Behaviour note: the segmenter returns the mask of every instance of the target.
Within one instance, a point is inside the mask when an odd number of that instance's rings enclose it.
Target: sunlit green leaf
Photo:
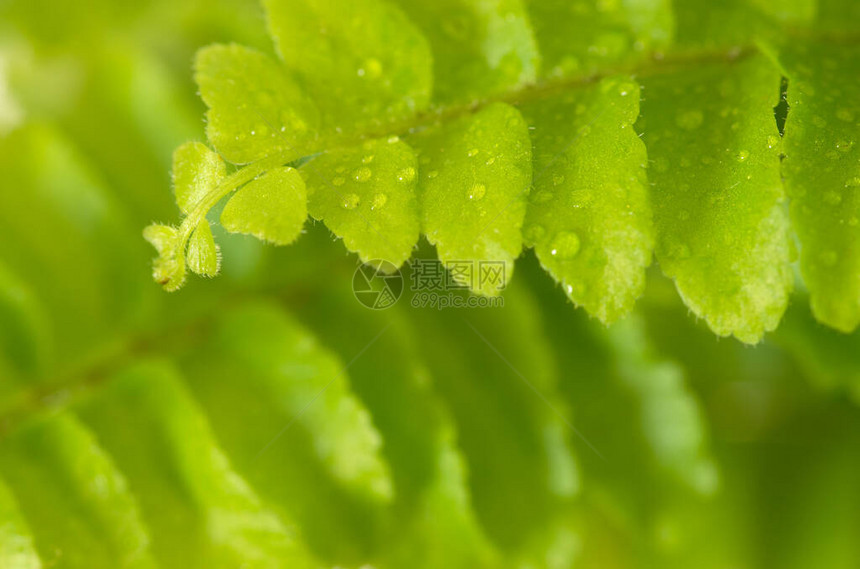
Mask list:
[[[503,263],[507,279],[513,274],[513,261],[520,253],[522,246],[521,232],[531,180],[531,146],[526,122],[515,108],[502,104],[493,104],[477,113],[450,124],[437,127],[410,139],[419,152],[421,174],[418,185],[423,231],[443,262],[465,261],[477,267],[480,262]],[[455,279],[473,290],[486,295],[499,294],[499,283],[491,281],[480,283],[477,268],[468,275],[456,274]]]
[[[174,190],[177,204],[181,212],[187,214],[210,192],[212,191],[226,174],[226,166],[219,156],[200,142],[189,142],[176,149],[173,158],[173,178]]]
[[[786,122],[783,171],[787,191],[791,201],[791,219],[801,247],[801,271],[809,291],[813,311],[819,320],[842,331],[852,331],[860,322],[860,107],[860,48],[846,45],[835,52],[823,43],[798,43],[791,45],[782,59],[789,76],[789,115]]]
[[[181,253],[176,253],[179,249],[179,234],[176,228],[164,225],[156,224],[145,227],[143,234],[144,238],[156,248],[158,256],[153,263],[153,277],[156,282],[164,286],[166,290],[175,290],[182,286],[185,279],[185,261]]]
[[[297,238],[301,231],[307,216],[306,188],[302,178],[295,169],[286,167],[271,171],[253,180],[236,192],[227,203],[221,214],[220,223],[230,232],[250,234],[260,239],[279,245],[289,244]]]
[[[521,0],[450,0],[434,2],[418,2],[411,0],[401,0],[397,3],[427,37],[433,52],[434,72],[434,99],[439,102],[468,101],[508,90],[521,84],[533,82],[537,78],[540,58],[528,16]]]
[[[418,238],[419,218],[415,189],[417,178],[417,162],[413,149],[396,137],[391,139],[370,141],[356,148],[326,153],[304,165],[301,169],[308,190],[308,210],[314,218],[324,221],[331,231],[343,239],[347,248],[358,253],[361,260],[365,262],[380,259],[399,267],[409,257]]]
[[[352,130],[357,126],[404,118],[427,106],[432,88],[432,59],[427,41],[399,9],[385,0],[356,0],[348,2],[333,2],[329,0],[263,0],[267,10],[270,29],[285,65],[297,75],[307,87],[321,110],[326,124],[346,130]]]
[[[254,50],[233,44],[211,46],[198,51],[195,64],[195,78],[202,97],[209,109],[207,116],[207,136],[216,149],[228,160],[235,163],[247,163],[274,154],[283,154],[296,159],[308,151],[308,145],[315,139],[319,118],[316,109],[295,80],[272,58]]]
[[[673,30],[673,14],[669,0],[629,0],[609,2],[582,0],[524,0],[527,5],[543,59],[544,75],[555,77],[574,75],[588,75],[605,66],[641,57],[646,49],[663,47],[669,41]]]
[[[652,258],[653,232],[645,169],[647,162],[645,148],[632,126],[639,114],[639,86],[628,78],[606,79],[597,87],[562,98],[528,104],[522,109],[531,126],[534,149],[534,183],[526,215],[524,235],[526,245],[534,247],[540,262],[562,286],[569,298],[605,323],[609,323],[628,312],[644,289],[645,271]]]
[[[693,70],[650,77],[643,81],[645,100],[638,128],[642,131],[650,162],[649,175],[657,236],[656,255],[664,274],[673,278],[687,306],[719,335],[732,335],[749,344],[759,341],[765,332],[775,329],[787,305],[793,279],[789,264],[791,255],[785,199],[779,172],[780,140],[772,111],[778,101],[779,71],[758,55],[737,62],[703,65]]]
[[[187,261],[188,267],[197,274],[208,276],[213,276],[218,273],[220,261],[218,248],[213,238],[211,228],[208,222],[204,220],[197,227],[192,234],[188,242]]]

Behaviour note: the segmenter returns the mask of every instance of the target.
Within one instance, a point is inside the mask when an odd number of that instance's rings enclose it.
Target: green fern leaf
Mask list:
[[[509,279],[523,243],[532,247],[572,301],[607,323],[628,312],[643,289],[643,271],[650,263],[652,235],[656,238],[657,257],[694,313],[706,320],[716,333],[754,343],[777,326],[792,290],[790,228],[785,212],[779,160],[781,142],[771,116],[779,75],[748,44],[760,37],[776,37],[784,23],[824,28],[829,8],[817,19],[807,0],[778,8],[752,0],[708,7],[702,19],[693,0],[680,1],[675,12],[663,1],[598,7],[546,1],[486,6],[463,2],[452,8],[409,3],[403,10],[371,0],[342,11],[311,0],[291,5],[274,0],[267,3],[270,27],[284,65],[240,46],[214,46],[200,52],[197,79],[210,110],[210,142],[232,161],[254,163],[211,188],[181,226],[174,253],[163,257],[161,273],[178,272],[168,259],[180,259],[203,215],[224,196],[268,170],[327,149],[301,169],[311,188],[311,211],[366,262],[385,257],[401,265],[414,243],[414,216],[420,216],[422,233],[437,247],[441,261],[501,262]],[[647,99],[637,125],[647,147],[651,192],[643,190],[645,153],[641,143],[610,125],[636,122],[638,106],[634,95],[621,108],[610,101],[615,90],[606,79],[603,92],[562,79],[576,88],[564,97],[549,83],[529,92],[542,58],[545,75],[556,78],[575,77],[641,61],[648,50],[671,46],[673,18],[683,32],[676,42],[681,63],[686,49],[723,49],[694,77],[659,69],[645,78]],[[356,157],[373,159],[369,148],[382,142],[361,142],[368,134],[406,134],[419,153],[417,198],[379,185],[390,166],[380,159],[376,178],[370,165],[357,166]],[[494,103],[476,108],[440,107],[438,118],[414,117],[430,103],[429,46],[438,53],[435,100],[445,104],[523,89],[514,99],[529,117],[531,133],[511,127],[503,131],[487,117],[503,108]],[[589,166],[603,154],[616,156],[620,165],[600,169]],[[589,29],[579,43],[566,41],[568,24]],[[239,227],[252,212],[250,200],[230,223]],[[461,20],[428,17],[450,9],[463,15]],[[499,290],[463,282],[477,293],[495,295]],[[567,126],[560,118],[578,112],[583,116]],[[508,154],[517,155],[511,172],[502,165]],[[827,302],[838,302],[851,293],[843,288]],[[809,232],[795,213],[802,241]],[[656,230],[651,229],[649,202],[654,206]],[[321,127],[310,102],[311,97],[321,112]],[[848,330],[857,323],[850,317],[839,325]],[[621,218],[619,207],[629,208],[633,218]],[[705,93],[709,81],[719,82],[716,91]],[[740,53],[732,53],[729,46],[747,43]],[[500,13],[510,34],[500,34]],[[486,160],[457,159],[463,152]],[[805,275],[817,271],[804,259]],[[303,211],[300,204],[292,204],[291,216]],[[560,187],[553,193],[547,182],[557,180]],[[420,31],[409,23],[407,16],[418,19]],[[456,56],[464,67],[445,64]],[[617,90],[634,92],[628,81]],[[851,131],[839,140],[850,146]],[[524,149],[534,144],[534,161]],[[833,255],[833,246],[817,255]],[[295,232],[278,241],[292,242]]]
[[[179,376],[170,366],[159,362],[138,364],[124,371],[77,411],[124,474],[130,490],[138,497],[142,517],[150,530],[152,554],[161,567],[233,567],[237,564],[252,563],[258,567],[279,567],[286,559],[294,567],[314,567],[301,545],[273,512],[267,510],[246,483],[232,469],[222,450],[217,445],[202,414],[182,384]]]
[[[174,152],[173,161],[173,175],[174,191],[177,205],[183,214],[188,214],[198,205],[207,194],[214,190],[217,185],[226,175],[226,166],[219,156],[200,142],[191,142],[181,146]]]
[[[211,229],[207,221],[198,225],[191,237],[189,241],[187,255],[187,263],[189,268],[196,273],[205,276],[215,276],[219,270],[219,252],[214,240]]]
[[[284,154],[289,159],[299,158],[316,136],[320,118],[316,107],[278,62],[263,54],[242,46],[234,45],[215,45],[199,50],[195,62],[195,81],[199,87],[201,96],[207,107],[207,137],[222,156],[234,163],[241,164],[255,161],[274,153]]]
[[[301,0],[293,2],[266,0],[269,27],[285,66],[305,84],[322,113],[325,127],[345,130],[407,118],[428,105],[432,89],[432,74],[430,49],[424,37],[401,11],[384,0],[359,0],[347,3],[337,3],[326,0]]]
[[[222,225],[230,232],[249,234],[278,245],[285,245],[294,241],[300,234],[307,216],[306,187],[297,170],[290,168],[274,169],[251,181],[232,196],[223,209],[220,219]]]
[[[419,221],[416,197],[417,159],[411,147],[395,137],[390,139],[369,141],[359,147],[324,154],[303,165],[300,170],[306,181],[308,192],[308,210],[315,219],[322,220],[333,233],[343,238],[347,249],[357,252],[361,261],[385,260],[399,268],[410,256],[419,236]]]
[[[860,322],[860,258],[858,254],[860,223],[860,111],[853,102],[860,100],[860,49],[851,45],[834,50],[828,45],[815,42],[794,44],[786,50],[783,58],[790,84],[789,105],[791,109],[786,125],[784,173],[786,187],[791,203],[792,222],[801,246],[801,270],[808,289],[814,314],[820,321],[845,332],[853,331]]]
[[[560,283],[569,298],[605,323],[610,323],[630,310],[644,288],[645,270],[651,261],[654,239],[646,176],[647,157],[644,146],[631,126],[639,114],[639,86],[624,77],[603,80],[599,86],[563,99],[526,104],[522,109],[533,128],[534,162],[535,174],[524,229],[526,245],[533,247],[542,265]],[[577,133],[571,140],[569,131]]]
[[[531,179],[531,149],[526,122],[516,108],[498,103],[488,107],[473,116],[423,133],[410,140],[418,149],[423,172],[418,188],[422,211],[422,229],[430,242],[436,246],[440,260],[446,263],[464,261],[477,265],[496,262],[504,264],[506,277],[510,278],[513,271],[513,261],[523,248],[521,231]],[[456,273],[455,277],[464,285],[486,295],[499,294],[498,282],[487,282],[482,285],[474,274]]]
[[[114,567],[155,568],[150,548],[150,540],[126,481],[109,456],[96,442],[92,434],[77,420],[68,416],[44,416],[32,418],[0,446],[0,468],[8,485],[17,496],[21,510],[30,522],[36,544],[46,565],[59,562],[52,555],[61,555],[63,566],[73,568],[106,568]],[[57,519],[75,521],[71,523],[57,523]]]
[[[415,2],[408,0],[400,0],[396,3],[426,36],[432,50],[434,78],[433,100],[439,103],[469,102],[534,82],[538,77],[540,66],[540,56],[524,4],[521,0],[449,0],[442,2]]]
[[[701,66],[696,71],[657,76],[644,81],[646,99],[638,126],[648,147],[657,239],[656,256],[665,274],[673,278],[687,305],[719,335],[733,334],[744,342],[756,343],[766,331],[775,329],[787,305],[794,278],[790,269],[791,251],[784,193],[779,173],[779,137],[772,111],[777,102],[778,71],[765,59],[755,56],[736,63]]]
[[[34,547],[32,535],[23,519],[11,493],[5,484],[0,483],[0,563],[6,567],[14,567],[18,569],[42,569],[42,564]]]

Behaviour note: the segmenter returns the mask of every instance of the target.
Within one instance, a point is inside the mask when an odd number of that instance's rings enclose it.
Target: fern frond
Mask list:
[[[366,262],[382,257],[398,265],[408,259],[416,238],[415,218],[442,260],[497,261],[511,266],[524,245],[533,248],[573,302],[608,324],[629,312],[641,291],[652,250],[688,306],[718,333],[754,343],[779,324],[792,287],[792,230],[797,232],[817,314],[825,322],[850,331],[860,319],[835,307],[857,302],[849,284],[830,291],[840,280],[856,281],[850,258],[840,254],[851,238],[828,231],[826,240],[813,227],[802,197],[827,184],[826,201],[841,203],[838,222],[851,232],[850,196],[857,173],[855,109],[852,102],[853,52],[840,53],[839,42],[827,41],[827,25],[804,5],[783,12],[756,2],[698,6],[694,38],[686,28],[673,45],[670,21],[691,19],[686,1],[673,8],[663,1],[606,8],[552,1],[486,5],[465,1],[425,8],[410,2],[403,10],[421,24],[416,28],[399,9],[380,0],[365,0],[342,11],[318,0],[287,3],[271,0],[266,5],[281,61],[236,45],[205,48],[197,58],[197,80],[209,109],[209,142],[233,163],[252,163],[225,180],[212,175],[206,199],[185,219],[174,251],[160,263],[181,258],[195,227],[220,199],[273,167],[296,164],[312,189],[312,212]],[[830,142],[803,139],[805,130],[826,128],[827,120],[808,107],[818,100],[804,76],[815,72],[801,58],[827,59],[828,71],[814,74],[822,92],[845,92]],[[780,168],[781,139],[773,119],[781,72],[751,47],[757,42],[789,66],[789,99],[796,97],[799,116],[788,121],[785,171]],[[249,201],[243,215],[289,216],[296,235],[305,207],[298,201],[279,214],[262,197]],[[843,161],[832,180],[797,179],[827,166],[807,162],[832,155]],[[639,87],[624,75],[594,84],[587,79],[623,69],[640,76],[645,96],[639,117]],[[792,223],[786,216],[782,176],[795,195]],[[431,104],[430,45],[439,55],[433,71],[438,89]],[[397,136],[397,155],[384,151],[383,140]],[[810,44],[800,27],[822,38]],[[818,281],[828,281],[828,292],[818,292]],[[508,33],[499,32],[501,13]],[[643,139],[634,141],[633,122]],[[797,56],[807,44],[813,53]]]

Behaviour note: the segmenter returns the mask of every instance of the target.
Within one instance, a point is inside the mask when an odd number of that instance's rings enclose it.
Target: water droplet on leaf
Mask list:
[[[342,206],[346,209],[350,210],[354,209],[358,206],[360,202],[360,198],[357,194],[349,193],[344,196],[343,199]]]
[[[483,198],[486,192],[486,188],[484,184],[474,184],[470,189],[467,196],[469,200],[479,200]]]
[[[383,193],[379,193],[374,196],[373,201],[371,207],[372,210],[376,210],[382,208],[387,202],[387,195]]]
[[[354,176],[355,180],[359,182],[365,182],[369,180],[372,176],[372,171],[366,167],[362,167],[355,171]]]
[[[398,180],[406,182],[410,182],[415,179],[416,172],[415,168],[411,167],[407,167],[400,171],[398,175]]]
[[[554,257],[563,260],[573,258],[579,252],[581,243],[579,238],[575,233],[567,231],[560,231],[552,240],[550,254]]]

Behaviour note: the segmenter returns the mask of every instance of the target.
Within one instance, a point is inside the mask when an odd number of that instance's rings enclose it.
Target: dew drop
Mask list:
[[[860,187],[860,177],[855,177],[846,181],[845,186],[849,188],[851,188]]]
[[[567,231],[561,231],[554,237],[550,247],[550,254],[554,257],[563,260],[573,258],[579,252],[581,243],[579,238],[575,233]]]
[[[389,137],[387,141],[389,144],[393,144],[399,142],[400,140],[399,136],[395,135],[394,135],[390,137]]]
[[[361,182],[365,182],[369,180],[372,176],[372,172],[368,167],[362,167],[354,172],[354,177],[356,181]]]
[[[344,196],[343,199],[342,205],[345,209],[350,210],[354,209],[358,206],[360,202],[360,198],[357,194],[349,193]]]
[[[836,149],[843,153],[847,153],[852,147],[854,143],[842,140],[841,140],[836,143]]]
[[[697,110],[690,110],[679,113],[676,117],[676,124],[680,127],[686,130],[693,130],[701,126],[703,123],[704,118],[702,112]]]
[[[379,193],[374,196],[371,207],[371,210],[375,210],[380,209],[387,203],[387,195],[383,193]]]
[[[337,186],[341,186],[345,183],[345,179],[343,177],[340,176],[336,177],[332,180],[333,185]]]
[[[470,149],[467,154],[469,157],[473,157],[477,155],[480,152],[478,151],[480,150],[472,148],[474,149]]]
[[[492,165],[495,163],[496,159],[495,157],[491,157],[486,161],[486,165]]]
[[[745,162],[749,157],[749,152],[746,150],[742,150],[737,154],[736,158],[738,162]]]
[[[416,172],[415,168],[411,167],[407,167],[402,170],[398,173],[398,180],[406,182],[411,182],[416,177]]]
[[[553,184],[554,186],[558,186],[562,184],[566,178],[562,175],[556,175],[554,176],[553,177]]]
[[[776,136],[770,135],[772,136],[768,136],[767,141],[768,149],[772,149],[778,146],[779,142],[779,140]]]
[[[362,163],[364,164],[368,164],[372,162],[374,160],[375,156],[373,155],[368,155],[364,157],[363,156]]]
[[[427,173],[427,178],[432,179],[437,177],[438,175],[438,171],[434,170],[431,171]]]
[[[473,200],[479,200],[483,198],[486,192],[486,188],[484,184],[474,184],[470,189],[467,195],[468,199]]]

